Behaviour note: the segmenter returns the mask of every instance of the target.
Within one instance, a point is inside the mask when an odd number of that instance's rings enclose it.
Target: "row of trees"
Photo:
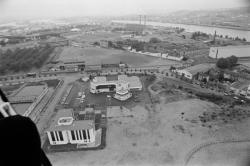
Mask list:
[[[15,72],[24,71],[28,71],[33,68],[40,68],[49,57],[52,52],[53,52],[54,48],[49,46],[47,46],[45,47],[25,48],[22,49],[18,48],[16,50],[12,51],[13,50],[8,50],[5,52],[0,54],[0,60],[1,58],[0,65],[0,74],[4,74],[8,72],[9,71]]]
[[[217,67],[223,69],[227,69],[231,68],[237,64],[238,60],[239,59],[235,56],[230,56],[232,57],[224,58],[219,58],[216,64]]]
[[[191,39],[195,39],[194,40],[198,37],[202,37],[209,38],[209,35],[205,33],[201,32],[195,32],[193,33],[192,34]]]

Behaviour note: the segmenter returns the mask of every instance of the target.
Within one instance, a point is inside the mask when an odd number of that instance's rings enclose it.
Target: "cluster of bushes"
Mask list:
[[[219,58],[216,64],[217,67],[222,69],[226,69],[234,67],[237,63],[238,62],[238,58],[235,56],[230,56],[232,57],[224,58]]]
[[[6,52],[0,53],[0,60],[1,58],[0,65],[0,74],[4,74],[9,71],[14,72],[24,71],[28,71],[33,68],[40,68],[49,57],[52,52],[53,52],[54,48],[49,46],[47,46],[45,47],[25,48],[21,49],[19,48],[13,51],[11,50],[7,50]]]
[[[223,98],[224,97],[220,96],[214,94],[199,92],[197,92],[194,94],[202,100],[207,100],[214,103],[219,103],[223,101]]]
[[[153,37],[149,40],[149,43],[160,43],[161,41],[159,38]]]

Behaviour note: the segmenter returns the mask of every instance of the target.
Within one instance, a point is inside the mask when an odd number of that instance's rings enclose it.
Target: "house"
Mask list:
[[[208,71],[213,68],[214,68],[214,65],[212,64],[197,64],[199,65],[192,66],[181,70],[177,70],[177,72],[179,75],[183,75],[185,77],[189,79],[193,79],[195,75],[197,75],[199,73],[204,73]]]

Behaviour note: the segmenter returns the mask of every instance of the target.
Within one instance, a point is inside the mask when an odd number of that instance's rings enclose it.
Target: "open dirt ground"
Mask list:
[[[243,136],[250,135],[250,131],[244,131],[247,127],[248,122],[244,123],[225,126],[218,126],[214,128],[210,128],[202,127],[199,122],[192,121],[192,124],[189,120],[194,119],[203,112],[208,111],[216,107],[214,104],[196,99],[192,99],[165,104],[157,104],[153,106],[149,105],[145,107],[139,105],[131,109],[133,117],[126,117],[109,119],[107,134],[107,146],[104,150],[96,151],[74,152],[49,154],[49,157],[55,166],[84,165],[93,165],[97,166],[102,165],[183,165],[187,153],[197,145],[209,141],[237,136]]]

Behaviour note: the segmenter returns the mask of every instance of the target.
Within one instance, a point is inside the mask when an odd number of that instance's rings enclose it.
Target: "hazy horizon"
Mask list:
[[[241,7],[245,6],[244,0],[178,0],[0,0],[0,20],[19,20],[30,19],[43,18],[41,19],[50,18],[70,17],[79,16],[119,16],[133,14],[153,14],[166,13],[181,10],[205,10],[227,8]]]

